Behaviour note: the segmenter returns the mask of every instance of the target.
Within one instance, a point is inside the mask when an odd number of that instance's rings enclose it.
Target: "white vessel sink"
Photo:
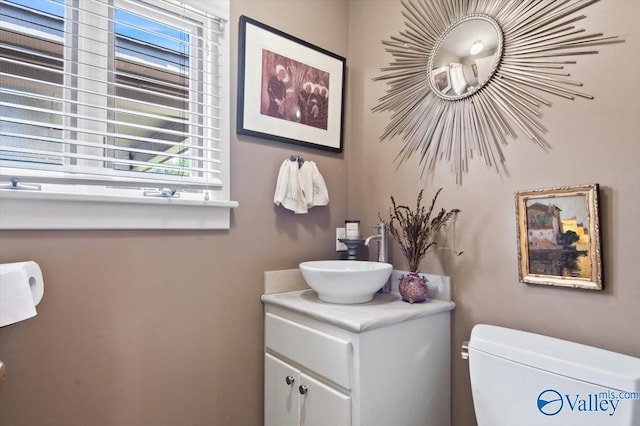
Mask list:
[[[317,292],[319,298],[324,301],[333,303],[346,304],[364,303],[370,301],[378,290],[382,287],[390,276],[392,271],[392,265],[388,263],[348,260],[328,260],[324,261],[311,261],[300,263],[299,267],[305,280],[310,287]]]

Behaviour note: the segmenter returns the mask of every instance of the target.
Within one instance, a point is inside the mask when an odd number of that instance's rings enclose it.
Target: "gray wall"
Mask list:
[[[229,232],[177,231],[127,232],[123,231],[57,232],[24,231],[0,232],[0,263],[33,259],[41,265],[45,280],[45,294],[35,318],[0,329],[0,358],[8,367],[7,380],[0,392],[0,425],[15,426],[56,425],[257,425],[262,423],[263,349],[263,312],[261,302],[263,271],[294,268],[303,260],[335,258],[335,228],[347,218],[347,166],[343,155],[255,138],[235,135],[235,112],[231,117],[232,198],[241,205],[232,212],[232,226]],[[238,21],[241,13],[346,57],[348,50],[348,3],[343,1],[231,1],[232,71],[232,107],[235,111]],[[307,215],[296,215],[273,204],[276,176],[282,160],[298,153],[317,163],[330,191],[330,206],[312,208]]]
[[[0,232],[0,263],[33,259],[41,265],[46,281],[45,295],[35,318],[0,329],[0,357],[10,369],[5,385],[0,391],[0,425],[54,425],[257,425],[262,423],[262,271],[292,268],[305,259],[334,258],[334,228],[348,218],[361,218],[363,230],[375,223],[378,212],[387,213],[390,195],[411,203],[419,190],[445,187],[439,205],[463,210],[456,227],[456,245],[466,253],[461,257],[431,256],[421,265],[424,272],[451,274],[457,306],[453,316],[453,420],[458,426],[474,423],[466,362],[458,359],[459,348],[474,324],[482,322],[514,327],[640,356],[640,309],[638,218],[640,214],[638,195],[640,148],[640,84],[639,29],[640,1],[606,0],[587,9],[589,30],[621,35],[627,43],[600,48],[600,55],[580,58],[572,73],[596,99],[571,101],[553,98],[553,107],[542,110],[551,150],[545,153],[522,136],[504,148],[510,175],[502,178],[476,161],[461,188],[442,163],[432,180],[421,180],[414,160],[397,169],[393,161],[399,141],[377,142],[388,116],[369,112],[386,90],[384,84],[370,81],[389,60],[380,43],[403,28],[400,1],[359,0],[232,1],[232,40],[237,40],[237,21],[241,13],[348,58],[348,85],[345,154],[337,154],[231,134],[232,198],[240,202],[232,217],[232,228],[229,232],[20,231]],[[601,186],[601,212],[606,288],[602,293],[522,285],[517,280],[514,190],[600,182]],[[301,154],[317,163],[330,189],[331,205],[300,216],[272,205],[276,174],[282,160],[292,154]],[[236,76],[237,55],[232,47],[232,76]],[[396,267],[404,266],[394,249]]]
[[[451,276],[456,309],[453,314],[452,337],[453,421],[456,426],[474,423],[467,362],[460,359],[460,344],[468,339],[473,324],[488,323],[545,334],[640,357],[640,247],[638,219],[640,215],[639,185],[640,177],[640,54],[640,1],[599,1],[584,11],[588,18],[577,25],[591,31],[626,38],[626,43],[599,47],[599,55],[577,57],[578,64],[570,69],[572,79],[585,83],[581,90],[594,96],[594,100],[579,99],[574,101],[552,97],[552,108],[542,108],[545,137],[551,148],[546,152],[522,135],[504,147],[508,176],[500,177],[479,159],[473,162],[462,186],[458,187],[446,163],[439,163],[433,178],[421,179],[417,159],[412,159],[397,169],[393,159],[400,146],[400,140],[380,143],[379,139],[389,115],[369,112],[386,90],[385,83],[371,81],[390,60],[380,43],[404,28],[400,1],[350,1],[349,48],[352,137],[351,141],[349,202],[350,215],[373,223],[378,212],[387,214],[392,194],[398,201],[412,205],[419,190],[424,187],[428,201],[438,187],[444,187],[437,206],[462,209],[456,224],[456,248],[465,252],[457,259],[444,252],[430,255],[423,262],[421,270],[427,273],[443,273]],[[605,290],[597,292],[522,284],[518,282],[517,247],[514,191],[590,183],[601,184],[601,221]],[[394,245],[395,265],[404,263]]]

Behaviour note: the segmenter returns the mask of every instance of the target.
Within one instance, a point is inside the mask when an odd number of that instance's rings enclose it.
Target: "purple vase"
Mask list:
[[[424,301],[428,298],[427,278],[420,277],[418,273],[414,272],[411,272],[403,277],[399,285],[399,291],[404,301],[411,303],[419,303]]]

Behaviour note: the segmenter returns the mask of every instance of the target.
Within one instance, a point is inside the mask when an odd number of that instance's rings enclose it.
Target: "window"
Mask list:
[[[228,1],[194,2],[201,12],[186,2],[122,0],[0,0],[0,157],[1,197],[0,228],[228,228],[229,208],[238,205],[229,200],[229,141],[228,14]],[[117,218],[113,224],[102,224],[111,221],[114,207],[124,216],[134,215],[131,219]],[[39,213],[36,217],[27,217],[35,207]],[[67,220],[60,212],[71,215]]]

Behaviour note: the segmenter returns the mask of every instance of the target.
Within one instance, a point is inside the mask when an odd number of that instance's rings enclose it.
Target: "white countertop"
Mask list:
[[[260,299],[267,305],[279,306],[350,331],[358,333],[383,327],[452,310],[456,307],[454,302],[443,300],[431,299],[424,302],[411,304],[403,301],[398,293],[377,293],[372,301],[368,303],[343,305],[330,303],[320,300],[313,289],[302,290],[263,295]]]

